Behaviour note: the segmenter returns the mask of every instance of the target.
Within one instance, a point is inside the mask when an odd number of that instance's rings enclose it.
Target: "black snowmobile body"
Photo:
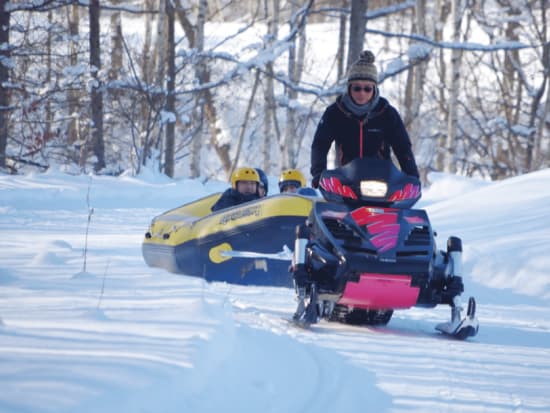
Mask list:
[[[357,323],[384,324],[390,320],[393,310],[409,308],[413,306],[433,307],[439,304],[448,304],[456,308],[457,299],[464,290],[461,274],[461,258],[462,246],[459,238],[449,237],[446,251],[438,250],[433,230],[426,211],[411,208],[421,197],[421,185],[418,178],[406,175],[397,169],[391,161],[369,158],[357,159],[338,169],[325,171],[320,178],[320,191],[327,202],[315,202],[306,225],[298,227],[293,268],[299,301],[306,296],[317,305],[316,313],[307,322],[314,322],[317,316]],[[309,317],[298,310],[295,318]]]

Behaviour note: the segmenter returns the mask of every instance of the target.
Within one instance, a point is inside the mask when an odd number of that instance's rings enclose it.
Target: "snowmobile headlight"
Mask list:
[[[361,195],[369,197],[382,197],[386,196],[387,190],[387,183],[380,181],[369,180],[367,181],[361,181],[360,184]]]

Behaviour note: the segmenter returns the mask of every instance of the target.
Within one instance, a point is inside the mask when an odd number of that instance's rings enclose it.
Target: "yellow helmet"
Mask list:
[[[237,189],[237,181],[253,181],[259,184],[260,182],[260,178],[258,172],[254,168],[246,167],[242,167],[234,170],[231,176],[231,186],[233,189]]]
[[[283,191],[286,186],[291,184],[296,186],[297,188],[306,187],[306,179],[300,171],[296,169],[288,169],[282,171],[279,177],[279,188],[281,192]]]

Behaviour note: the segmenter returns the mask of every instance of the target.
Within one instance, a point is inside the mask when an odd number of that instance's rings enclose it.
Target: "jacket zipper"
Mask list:
[[[359,120],[360,131],[359,136],[360,142],[360,158],[364,157],[363,156],[363,120]]]

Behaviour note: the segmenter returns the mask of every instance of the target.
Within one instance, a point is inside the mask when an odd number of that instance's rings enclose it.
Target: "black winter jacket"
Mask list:
[[[232,188],[229,188],[224,192],[215,204],[211,207],[211,211],[215,211],[237,205],[254,200],[259,198],[258,194],[245,195]]]
[[[326,169],[328,152],[333,141],[335,141],[339,165],[344,165],[356,158],[367,157],[376,157],[384,159],[390,159],[390,148],[393,150],[403,172],[409,175],[419,176],[418,170],[411,147],[411,142],[402,120],[396,109],[384,98],[380,97],[377,105],[368,115],[359,119],[345,108],[340,97],[326,109],[319,123],[312,143],[311,154],[311,173],[313,177],[313,185],[316,186],[321,172]]]

